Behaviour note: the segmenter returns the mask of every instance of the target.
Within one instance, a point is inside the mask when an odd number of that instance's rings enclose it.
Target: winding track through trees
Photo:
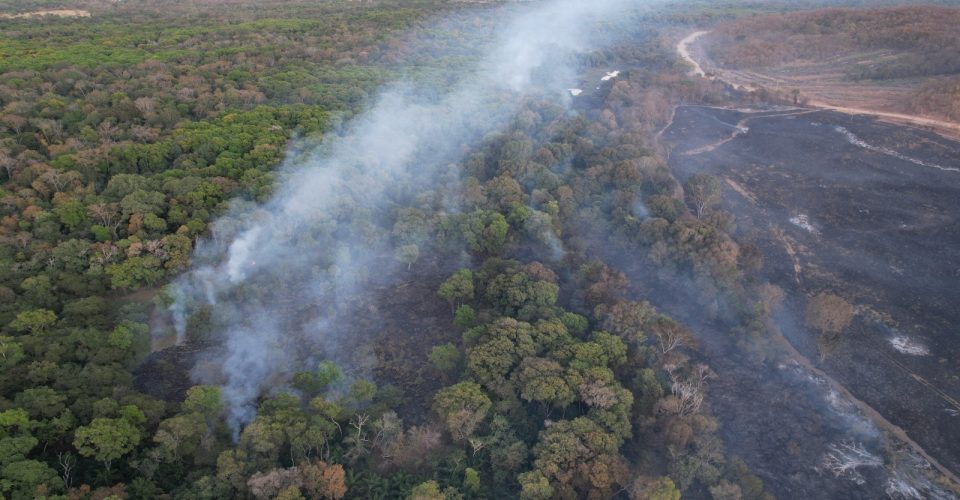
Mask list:
[[[941,474],[955,484],[960,486],[960,477],[933,457],[902,428],[889,420],[869,404],[858,398],[848,389],[838,381],[819,368],[800,352],[793,345],[782,333],[776,332],[772,340],[782,348],[786,356],[791,358],[813,374],[822,378],[835,390],[854,405],[877,426],[907,445]],[[810,113],[822,110],[828,110],[851,115],[867,115],[895,123],[917,126],[931,127],[939,132],[960,137],[960,124],[931,119],[918,116],[839,106],[817,101],[808,101],[808,106],[816,109],[810,109],[785,113],[749,117],[740,121],[731,136],[715,143],[682,153],[688,155],[705,153],[733,140],[742,133],[742,128],[747,120],[767,116],[780,116]],[[754,87],[739,84],[731,79],[720,70],[708,75],[702,65],[691,56],[690,45],[710,31],[697,31],[682,39],[677,45],[677,51],[681,58],[693,67],[693,72],[699,77],[720,81],[738,90],[755,91]],[[956,406],[956,400],[948,396],[932,384],[899,363],[895,363],[902,371],[935,392],[952,406]],[[795,255],[788,246],[788,252],[794,260],[796,278],[799,282],[800,275]],[[657,140],[673,123],[673,115],[669,122],[657,135]]]

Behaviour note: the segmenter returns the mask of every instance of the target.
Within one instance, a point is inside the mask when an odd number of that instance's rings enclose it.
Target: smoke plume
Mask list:
[[[193,373],[197,382],[222,385],[230,423],[236,430],[254,418],[257,398],[269,389],[283,386],[304,363],[324,358],[335,360],[353,308],[353,297],[370,287],[390,283],[404,267],[393,258],[397,251],[390,240],[389,215],[401,207],[428,204],[441,211],[457,211],[456,196],[441,196],[425,201],[423,195],[457,183],[460,174],[455,164],[466,149],[504,126],[526,95],[533,94],[569,107],[575,72],[572,63],[577,53],[597,48],[604,36],[596,27],[619,18],[634,2],[615,0],[565,0],[542,4],[508,7],[497,36],[471,72],[464,74],[452,89],[422,89],[407,81],[389,85],[364,114],[352,121],[345,134],[324,140],[321,145],[288,158],[281,170],[283,179],[273,199],[260,207],[240,203],[212,227],[213,236],[197,246],[193,269],[174,284],[171,310],[180,343],[193,334],[191,317],[206,311],[217,344]]]

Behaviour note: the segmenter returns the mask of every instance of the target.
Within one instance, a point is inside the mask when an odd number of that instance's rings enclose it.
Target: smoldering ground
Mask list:
[[[388,85],[368,111],[351,123],[343,136],[329,138],[310,152],[300,154],[282,166],[283,179],[273,200],[259,207],[240,203],[212,227],[213,236],[197,246],[193,269],[173,285],[171,313],[180,343],[189,340],[212,345],[193,371],[195,382],[222,385],[230,425],[237,430],[254,417],[257,399],[264,392],[284,386],[293,373],[321,359],[331,359],[354,371],[364,371],[363,353],[342,351],[341,346],[352,320],[370,320],[371,310],[358,311],[358,297],[373,287],[391,282],[426,250],[415,230],[398,236],[394,216],[405,207],[426,207],[442,213],[458,211],[457,198],[448,188],[459,183],[458,161],[466,148],[507,124],[525,95],[533,93],[562,107],[569,105],[577,55],[610,41],[609,25],[641,2],[618,0],[588,2],[565,0],[520,7],[514,6],[487,13],[502,17],[493,43],[483,49],[473,70],[465,73],[451,89],[425,89],[407,81]]]

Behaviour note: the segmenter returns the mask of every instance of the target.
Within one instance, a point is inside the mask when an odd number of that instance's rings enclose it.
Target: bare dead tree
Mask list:
[[[366,424],[369,420],[369,415],[365,414],[357,414],[355,421],[351,421],[350,425],[356,429],[357,433],[358,440],[362,434],[362,429]]]
[[[709,367],[704,364],[699,364],[694,367],[692,372],[686,376],[678,376],[676,367],[671,365],[665,367],[672,381],[671,388],[672,397],[665,406],[667,410],[682,417],[693,415],[699,412],[702,406],[704,399],[705,384],[710,375]]]
[[[391,411],[383,415],[372,423],[375,431],[372,441],[372,447],[379,450],[381,458],[387,462],[391,462],[397,449],[401,445],[404,438],[404,432],[401,420],[397,417],[396,413]]]
[[[345,440],[351,447],[350,451],[346,454],[352,462],[369,453],[369,440],[366,434],[364,433],[363,428],[371,418],[366,414],[358,414],[355,418],[350,421],[350,426],[354,428],[356,432],[348,436]]]
[[[684,187],[687,197],[695,207],[698,220],[712,207],[720,202],[721,198],[721,184],[718,178],[705,174],[696,174],[688,180]]]
[[[55,193],[64,191],[72,184],[76,183],[79,179],[79,174],[76,172],[61,172],[51,168],[44,171],[41,178],[46,184],[52,188]]]
[[[661,353],[665,354],[683,345],[683,339],[673,331],[671,330],[661,333],[659,332],[655,334],[658,347]]]
[[[119,210],[118,204],[114,203],[99,203],[88,206],[88,210],[90,214],[101,226],[109,228],[113,236],[116,237],[118,228],[122,221]]]
[[[21,134],[23,130],[29,123],[27,119],[18,115],[7,114],[0,118],[0,122],[17,136]],[[17,137],[17,144],[21,143],[19,137]]]
[[[859,484],[864,484],[865,480],[858,470],[863,467],[880,467],[883,463],[881,458],[868,452],[862,443],[846,442],[831,444],[817,469],[822,472],[830,472],[836,477],[846,477]]]
[[[70,452],[57,452],[58,466],[61,472],[61,478],[64,482],[65,488],[69,489],[71,487],[73,471],[76,465],[76,458]]]
[[[63,137],[63,124],[60,120],[46,119],[32,119],[30,123],[40,131],[48,143],[59,143]]]
[[[118,129],[115,125],[110,122],[105,120],[99,124],[96,130],[103,144],[112,144],[114,135],[117,133]]]
[[[134,105],[139,112],[143,115],[149,114],[153,112],[156,104],[156,100],[150,97],[141,97],[134,100]]]
[[[103,244],[99,245],[95,259],[98,264],[103,265],[111,261],[119,252],[118,248],[111,244]]]
[[[162,246],[162,240],[150,240],[145,242],[143,247],[145,251],[160,258],[166,258],[166,253]]]
[[[85,97],[91,88],[94,86],[87,80],[79,79],[74,84],[74,90],[78,92],[81,97]]]
[[[688,343],[689,335],[681,325],[670,323],[666,324],[658,325],[652,329],[652,333],[655,338],[658,349],[663,355]]]
[[[469,443],[472,449],[472,455],[475,456],[483,449],[487,446],[487,442],[479,438],[469,438]]]

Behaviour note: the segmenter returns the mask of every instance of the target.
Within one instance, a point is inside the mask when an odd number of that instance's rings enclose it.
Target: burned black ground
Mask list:
[[[669,162],[680,180],[702,171],[724,178],[724,208],[736,214],[740,240],[756,243],[766,256],[763,277],[787,291],[786,307],[778,317],[779,329],[806,358],[818,360],[819,350],[814,333],[802,324],[805,298],[822,291],[840,294],[857,306],[858,315],[834,349],[818,366],[910,436],[953,473],[960,471],[960,343],[958,339],[960,285],[960,170],[960,144],[924,131],[831,112],[740,111],[701,107],[680,107],[664,137],[673,147]],[[726,426],[733,450],[754,456],[751,465],[763,470],[764,461],[777,473],[763,476],[785,494],[801,482],[783,475],[784,470],[811,470],[810,458],[833,440],[815,425],[805,425],[806,415],[823,411],[790,394],[801,389],[802,381],[790,392],[786,367],[781,398],[761,387],[775,382],[757,380],[761,397],[755,398],[752,412],[739,408],[747,402],[726,400],[753,391],[714,389],[719,414],[749,414],[748,421]],[[797,420],[777,426],[769,422],[790,413]],[[852,491],[869,495],[870,479],[864,487],[849,482]],[[732,137],[737,125],[749,129]]]

